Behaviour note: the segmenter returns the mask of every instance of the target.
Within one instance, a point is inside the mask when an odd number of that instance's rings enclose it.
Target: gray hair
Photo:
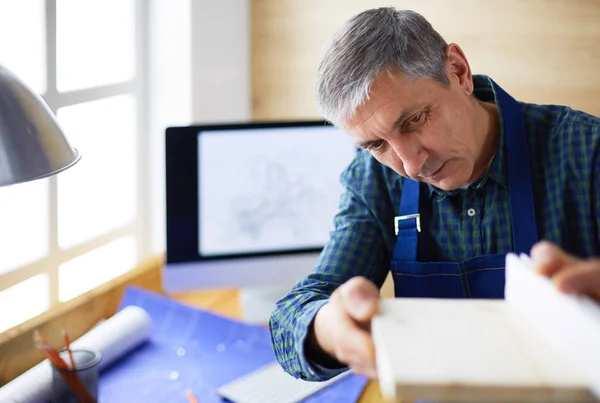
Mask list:
[[[445,86],[449,85],[446,69],[445,49],[448,44],[423,16],[415,12],[388,7],[364,11],[350,19],[331,39],[324,50],[319,63],[317,78],[317,103],[320,111],[326,119],[337,125],[352,117],[358,107],[369,98],[369,93],[372,83],[382,71],[403,73],[409,79],[432,78]]]

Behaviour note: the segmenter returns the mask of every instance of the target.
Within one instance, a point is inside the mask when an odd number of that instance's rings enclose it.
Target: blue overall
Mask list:
[[[419,216],[419,191],[422,184],[405,178],[400,203],[400,216],[396,218],[398,236],[393,255],[391,267],[394,280],[396,297],[451,298],[503,298],[505,282],[505,254],[495,254],[478,256],[462,262],[430,262],[417,260],[417,246],[420,223],[428,218]],[[524,122],[519,104],[498,86],[494,85],[501,112],[506,139],[508,179],[508,189],[514,253],[528,253],[537,239],[531,175]]]

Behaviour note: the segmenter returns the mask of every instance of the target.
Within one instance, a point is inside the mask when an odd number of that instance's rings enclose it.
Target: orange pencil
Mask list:
[[[37,348],[50,360],[52,364],[58,368],[68,369],[68,366],[60,356],[56,350],[51,346],[41,334],[38,330],[34,330],[33,335],[34,341]]]
[[[75,363],[70,345],[70,341],[66,330],[62,329],[63,340],[70,360],[71,364],[70,368],[74,369],[75,367]]]
[[[191,391],[192,390],[187,389],[185,392],[187,397],[188,397],[189,403],[198,403],[197,399],[195,397]]]
[[[68,370],[69,366],[65,362],[53,346],[49,344],[39,331],[35,330],[33,334],[34,341],[36,346],[51,363],[55,367],[64,370]],[[77,376],[76,372],[61,372],[61,376],[77,397],[80,403],[96,403],[96,399],[92,397]]]

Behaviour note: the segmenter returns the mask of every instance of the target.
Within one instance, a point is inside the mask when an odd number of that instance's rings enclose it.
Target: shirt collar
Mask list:
[[[500,128],[498,146],[494,157],[491,163],[482,176],[468,186],[468,188],[478,189],[484,186],[488,179],[495,181],[503,187],[507,189],[507,178],[505,166],[505,138],[504,127],[506,126],[502,121],[501,105],[498,100],[496,93],[495,83],[487,76],[483,75],[473,75],[474,91],[474,96],[480,100],[485,101],[494,101],[498,109],[500,124]],[[434,192],[439,196],[441,200],[448,196],[452,196],[464,190],[458,189],[449,191],[445,191],[434,186],[428,183],[429,193],[430,197]]]

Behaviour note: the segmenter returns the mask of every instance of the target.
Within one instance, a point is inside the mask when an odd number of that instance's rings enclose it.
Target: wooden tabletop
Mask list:
[[[241,307],[239,300],[239,294],[237,289],[224,289],[220,290],[214,290],[185,293],[170,295],[172,297],[181,302],[213,311],[223,315],[238,319],[242,317]],[[369,381],[364,390],[358,402],[361,403],[378,403],[383,402],[377,381]]]

